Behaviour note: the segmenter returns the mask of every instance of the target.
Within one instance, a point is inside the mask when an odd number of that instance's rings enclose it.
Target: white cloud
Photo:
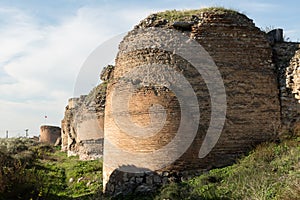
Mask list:
[[[38,28],[32,23],[30,23],[34,20],[24,14],[18,10],[11,8],[0,8],[0,17],[4,21],[0,27],[1,30],[0,35],[0,41],[2,48],[5,47],[1,52],[0,63],[10,60],[14,56],[21,54],[25,46],[38,38],[40,34]]]
[[[5,136],[5,130],[17,130],[22,132],[23,129],[29,128],[29,132],[38,134],[40,124],[45,123],[44,115],[48,115],[48,123],[59,125],[63,114],[67,99],[73,95],[74,84],[78,73],[85,60],[92,51],[99,45],[106,40],[116,35],[129,30],[142,19],[151,13],[159,10],[172,9],[184,9],[201,7],[201,5],[211,5],[216,3],[206,1],[200,2],[192,0],[190,1],[165,1],[158,3],[137,3],[133,6],[129,4],[125,9],[123,4],[113,3],[106,3],[110,5],[105,5],[90,7],[83,7],[74,12],[72,16],[55,16],[56,24],[39,23],[36,16],[31,16],[20,9],[4,7],[0,8],[0,114],[0,137]],[[266,3],[242,1],[237,3],[236,1],[226,1],[223,6],[233,5],[242,12],[246,11],[260,21],[263,26],[270,22],[270,17],[273,12],[280,9],[279,5]],[[291,27],[287,35],[297,35],[291,31],[300,27]],[[273,19],[277,21],[277,17]]]
[[[61,20],[56,26],[51,25],[43,26],[39,25],[35,19],[25,14],[20,10],[8,8],[0,9],[0,15],[6,21],[5,26],[0,26],[0,41],[1,45],[0,72],[1,116],[0,114],[1,125],[0,130],[24,129],[29,127],[37,134],[41,119],[46,113],[51,114],[52,123],[59,125],[63,114],[64,108],[68,98],[72,96],[75,79],[84,61],[93,50],[104,41],[117,34],[128,30],[142,18],[147,15],[147,10],[134,12],[130,11],[112,14],[110,10],[106,10],[101,8],[95,8],[83,7],[78,10],[74,16],[70,16]],[[0,137],[5,135],[2,131]]]

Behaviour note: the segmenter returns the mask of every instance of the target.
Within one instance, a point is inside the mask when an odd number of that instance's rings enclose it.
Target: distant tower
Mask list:
[[[55,143],[57,139],[61,136],[61,128],[59,128],[61,127],[51,126],[44,125],[40,127],[40,142],[48,143],[53,144]]]

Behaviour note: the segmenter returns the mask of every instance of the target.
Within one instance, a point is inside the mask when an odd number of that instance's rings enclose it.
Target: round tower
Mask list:
[[[107,192],[116,193],[136,189],[141,185],[152,188],[172,180],[178,180],[189,174],[195,174],[205,170],[230,164],[240,155],[249,151],[255,145],[272,138],[277,127],[280,123],[280,108],[278,98],[278,90],[272,62],[272,52],[265,34],[254,25],[253,21],[244,15],[234,11],[216,8],[211,8],[202,10],[186,11],[169,11],[152,15],[137,25],[133,31],[129,32],[120,45],[112,80],[108,83],[105,113],[104,135],[104,168],[103,174]]]
[[[45,125],[44,125],[40,127],[40,142],[48,143],[52,144],[56,144],[55,143],[60,136],[61,138],[61,129],[60,127]]]

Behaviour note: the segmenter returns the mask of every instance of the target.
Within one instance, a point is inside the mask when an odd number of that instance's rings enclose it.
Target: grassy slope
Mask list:
[[[247,156],[240,160],[237,164],[224,168],[211,170],[209,173],[179,184],[172,184],[164,187],[157,196],[156,199],[239,199],[255,199],[259,200],[266,199],[283,199],[290,200],[295,199],[300,199],[300,137],[292,138],[287,139],[278,144],[274,143],[262,144]]]
[[[144,197],[133,195],[124,199],[154,199],[158,200],[167,199],[173,200],[190,199],[284,199],[299,199],[300,193],[300,136],[286,139],[279,143],[272,143],[262,144],[247,156],[240,160],[234,165],[219,169],[212,170],[208,173],[187,181],[180,183],[174,183],[164,186],[156,195]],[[66,200],[71,199],[81,199],[85,200],[99,199],[103,200],[105,198],[101,195],[102,181],[102,162],[98,160],[96,161],[79,161],[77,157],[72,157],[68,158],[66,154],[50,146],[36,143],[22,139],[22,141],[13,141],[0,140],[0,173],[0,199],[62,199]],[[69,182],[72,177],[73,181]]]
[[[58,149],[50,145],[42,144],[29,139],[21,138],[16,138],[14,139],[0,139],[0,200],[19,199],[25,200],[28,199],[48,199],[46,200],[62,199],[66,200],[71,199],[94,199],[95,196],[99,196],[99,192],[102,188],[102,161],[98,160],[92,161],[81,161],[76,157],[67,157],[66,153],[62,152]],[[71,178],[73,181],[69,182]]]
[[[70,198],[90,199],[94,195],[102,188],[102,161],[98,160],[90,161],[81,161],[76,157],[70,157],[68,158],[64,152],[57,151],[47,158],[49,159],[44,159],[39,162],[39,165],[45,169],[42,173],[46,175],[46,182],[53,183],[53,189],[51,193],[55,194],[59,197]],[[61,188],[56,186],[61,185]],[[49,189],[48,187],[44,189]]]
[[[300,199],[300,137],[294,136],[295,137],[285,138],[281,142],[261,144],[247,156],[241,159],[235,165],[209,171],[210,172],[181,183],[172,183],[163,187],[160,191],[152,196],[147,196],[131,195],[127,197],[118,198],[124,200],[192,200],[225,200],[234,199],[239,200],[243,199],[248,200],[295,200]]]

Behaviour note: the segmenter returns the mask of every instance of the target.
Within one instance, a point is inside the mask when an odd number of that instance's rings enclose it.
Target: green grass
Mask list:
[[[281,200],[294,200],[299,199],[300,193],[300,137],[295,135],[294,136],[285,138],[279,143],[266,143],[260,145],[248,155],[238,161],[234,165],[209,171],[208,173],[180,183],[173,183],[166,185],[153,195],[143,196],[138,196],[135,194],[120,198],[124,200],[161,200],[165,199],[176,200],[196,200],[200,199],[209,200],[228,199]],[[102,160],[88,161],[81,161],[76,157],[67,157],[66,153],[62,152],[58,149],[50,145],[41,144],[27,139],[22,138],[20,139],[0,140],[0,199],[6,200],[29,199],[45,199],[49,200],[60,199],[69,200],[74,199],[81,200],[107,200],[113,198],[105,197],[101,194],[102,186]]]
[[[12,139],[0,139],[0,199],[6,200],[13,199],[45,199],[49,200],[60,199],[80,199],[84,200],[95,199],[94,197],[99,196],[102,189],[102,160],[86,161],[81,161],[76,157],[67,157],[66,153],[59,150],[61,149],[49,145],[36,142],[30,139],[22,138],[16,138]],[[69,182],[71,178],[73,181]]]
[[[299,199],[300,195],[300,137],[286,140],[279,144],[271,143],[259,145],[256,149],[247,156],[237,162],[238,163],[228,167],[212,170],[208,173],[179,184],[171,184],[164,187],[157,196],[156,199],[170,199],[174,200],[179,199],[251,199],[259,200],[268,199],[287,199]]]
[[[51,155],[51,159],[47,160],[41,160],[40,166],[47,168],[44,172],[47,176],[52,178],[45,182],[50,182],[55,179],[62,187],[53,190],[57,196],[73,198],[83,197],[88,197],[92,196],[100,190],[102,190],[102,160],[85,161],[81,161],[76,157],[70,157],[68,158],[64,152],[57,151]]]
[[[205,8],[194,10],[184,10],[180,11],[176,10],[169,10],[162,12],[157,13],[157,17],[159,18],[166,19],[170,21],[177,21],[188,20],[190,19],[192,15],[198,15],[205,12],[209,12],[217,14],[238,14],[238,11],[231,9],[227,9],[223,7],[207,7],[209,8]]]

